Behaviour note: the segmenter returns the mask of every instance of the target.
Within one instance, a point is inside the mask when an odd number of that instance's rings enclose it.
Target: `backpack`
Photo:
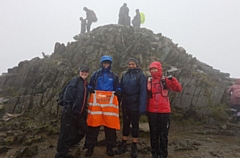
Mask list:
[[[240,99],[240,88],[239,88],[235,90],[233,94],[236,98]]]
[[[66,88],[69,84],[71,81],[71,79],[62,89],[59,93],[56,102],[57,100],[57,104],[60,106],[63,106],[64,104],[64,100],[63,99]],[[77,88],[77,86],[79,82],[79,77],[78,77],[75,85],[74,88]]]
[[[144,13],[140,12],[140,16],[141,24],[144,24],[145,20],[145,16]]]
[[[93,22],[97,22],[98,18],[97,18],[95,13],[92,9],[90,12],[91,12],[91,17]]]

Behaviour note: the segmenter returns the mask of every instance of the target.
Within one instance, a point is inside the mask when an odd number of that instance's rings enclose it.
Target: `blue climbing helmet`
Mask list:
[[[112,57],[107,55],[105,55],[101,57],[100,63],[102,63],[104,61],[110,61],[112,64]]]

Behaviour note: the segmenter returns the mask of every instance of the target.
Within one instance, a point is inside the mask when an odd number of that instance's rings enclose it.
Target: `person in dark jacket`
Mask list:
[[[101,67],[102,68],[94,72],[91,77],[88,87],[88,89],[90,93],[94,93],[94,90],[111,91],[115,91],[115,93],[118,97],[121,93],[121,90],[118,77],[115,73],[111,71],[112,57],[107,55],[103,55],[100,61]],[[93,154],[94,148],[97,142],[97,137],[99,133],[100,127],[101,126],[97,127],[88,126],[88,132],[86,136],[86,139],[84,147],[88,149],[87,150],[85,154],[85,156],[90,156]],[[116,144],[116,129],[110,128],[106,126],[104,126],[104,131],[105,133],[107,150],[106,151],[109,156],[114,156],[113,148]]]
[[[85,65],[81,65],[80,70],[79,77],[76,77],[70,80],[70,81],[66,87],[63,98],[64,103],[63,104],[63,109],[61,119],[60,133],[59,135],[57,147],[57,152],[55,156],[55,158],[66,158],[68,154],[69,150],[71,146],[75,145],[81,141],[85,135],[87,130],[86,118],[87,114],[87,98],[88,94],[87,87],[87,83],[86,79],[88,76],[89,68]]]
[[[129,8],[128,8],[126,3],[124,3],[123,6],[122,5],[119,11],[119,15],[118,24],[128,26],[130,25],[130,19],[129,12]]]
[[[140,115],[145,113],[146,109],[147,90],[146,89],[146,77],[143,72],[138,66],[138,60],[132,57],[128,59],[128,69],[124,74],[123,72],[122,78],[120,83],[122,91],[122,108],[123,122],[122,141],[120,145],[116,151],[114,152],[117,154],[121,154],[127,151],[126,147],[126,143],[130,132],[130,122],[132,125],[132,136],[131,157],[136,158],[137,156],[137,145],[139,134],[139,121]]]
[[[140,28],[141,23],[141,19],[139,9],[136,9],[136,14],[133,19],[132,22],[133,27],[136,28]]]
[[[155,61],[150,64],[149,68],[151,75],[152,76],[148,78],[147,85],[148,94],[147,103],[147,113],[150,130],[151,153],[153,158],[167,158],[168,154],[168,133],[170,125],[170,112],[171,114],[170,104],[168,96],[168,90],[171,90],[176,92],[180,92],[182,91],[182,87],[181,85],[175,77],[166,77],[162,76],[162,67],[160,62]]]

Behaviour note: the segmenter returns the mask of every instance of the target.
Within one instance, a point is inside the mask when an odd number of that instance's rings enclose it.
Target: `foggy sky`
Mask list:
[[[101,0],[42,0],[0,0],[0,18],[1,22],[0,37],[0,74],[7,71],[7,69],[18,65],[19,61],[30,60],[35,57],[42,57],[41,52],[44,52],[50,55],[53,51],[55,43],[58,42],[67,44],[69,42],[74,41],[73,36],[79,34],[80,30],[80,24],[79,17],[85,17],[85,13],[82,8],[85,6],[94,10],[98,18],[98,23],[93,23],[92,28],[108,24],[116,24],[118,20],[118,12],[123,3],[126,2],[130,10],[130,15],[132,19],[135,14],[135,9],[138,9],[145,14],[146,19],[145,23],[141,26],[151,30],[155,33],[161,33],[165,36],[173,40],[173,42],[186,49],[187,53],[191,54],[201,61],[223,72],[230,73],[232,77],[240,77],[240,55],[239,51],[240,33],[240,0],[158,0],[152,0],[148,1],[144,0]]]

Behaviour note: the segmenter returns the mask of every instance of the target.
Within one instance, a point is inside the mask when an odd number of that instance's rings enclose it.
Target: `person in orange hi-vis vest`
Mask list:
[[[107,55],[103,55],[100,61],[101,68],[93,73],[90,80],[88,87],[88,92],[92,93],[90,99],[89,98],[88,117],[87,121],[88,127],[88,131],[86,135],[86,138],[84,146],[87,150],[84,156],[90,156],[93,154],[94,148],[97,142],[97,138],[99,133],[100,128],[103,124],[105,134],[107,150],[106,151],[109,156],[114,156],[113,147],[116,146],[116,130],[120,129],[119,121],[118,106],[118,101],[116,96],[121,96],[121,90],[118,78],[116,74],[111,71],[112,57]]]

